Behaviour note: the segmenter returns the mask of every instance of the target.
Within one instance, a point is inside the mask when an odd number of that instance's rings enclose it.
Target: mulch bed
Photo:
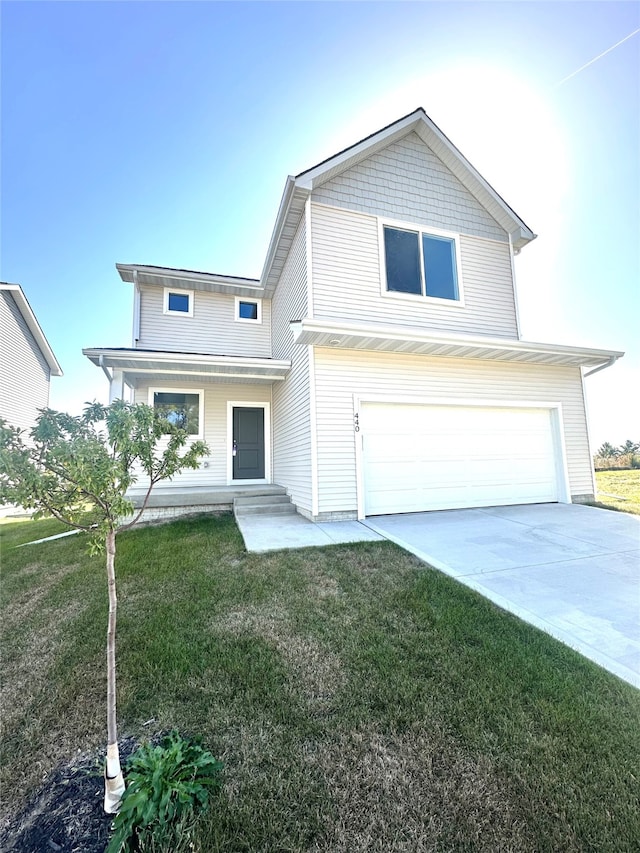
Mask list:
[[[53,771],[43,786],[29,801],[23,811],[0,828],[0,850],[4,853],[104,853],[110,836],[110,828],[113,817],[104,813],[104,784],[102,773],[105,752],[102,748],[93,753],[80,755],[70,763]],[[120,756],[123,761],[140,745],[134,737],[119,739]]]

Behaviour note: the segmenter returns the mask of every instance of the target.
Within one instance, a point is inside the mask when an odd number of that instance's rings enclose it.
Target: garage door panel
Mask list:
[[[363,442],[363,468],[366,514],[374,514],[554,501],[558,499],[557,470],[550,411],[545,409],[436,406],[370,403],[362,406]]]

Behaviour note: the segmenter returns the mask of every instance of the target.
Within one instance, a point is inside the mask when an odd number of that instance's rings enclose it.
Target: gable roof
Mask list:
[[[537,236],[505,201],[477,171],[429,117],[423,108],[419,108],[316,165],[287,180],[260,282],[268,293],[274,289],[283,266],[304,209],[304,203],[312,191],[374,154],[411,133],[416,133],[422,140],[498,223],[510,234],[514,248],[519,250]]]
[[[4,282],[0,282],[0,290],[10,292],[16,304],[16,305],[49,367],[52,376],[62,376],[63,372],[56,358],[20,285]]]

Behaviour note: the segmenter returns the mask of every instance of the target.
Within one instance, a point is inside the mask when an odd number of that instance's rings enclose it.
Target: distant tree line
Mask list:
[[[640,442],[636,442],[628,440],[617,448],[608,442],[604,442],[597,451],[594,457],[594,464],[597,469],[608,468],[640,468],[640,457],[637,452],[640,451]]]

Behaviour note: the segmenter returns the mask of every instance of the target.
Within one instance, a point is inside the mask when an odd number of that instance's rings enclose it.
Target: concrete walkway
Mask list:
[[[636,687],[640,687],[640,517],[579,505],[547,504],[421,513],[367,518],[367,526],[449,575],[477,591],[506,610],[535,625]]]
[[[386,538],[358,521],[353,521],[322,523],[314,523],[298,514],[240,515],[235,518],[243,537],[247,551],[260,553],[276,550],[380,540]]]

